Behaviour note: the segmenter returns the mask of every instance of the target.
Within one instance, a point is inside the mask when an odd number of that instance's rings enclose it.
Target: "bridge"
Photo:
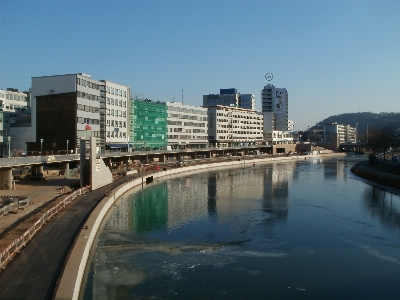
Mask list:
[[[233,156],[238,156],[262,154],[273,154],[273,145],[254,145],[252,146],[245,146],[226,148],[175,149],[173,150],[157,150],[143,151],[125,152],[97,153],[97,158],[102,158],[105,164],[110,167],[114,164],[118,165],[127,164],[131,161],[147,162],[151,161],[158,162],[167,162],[181,160],[192,160],[202,158],[207,158]],[[58,164],[60,169],[64,171],[68,170],[71,164],[79,165],[80,161],[80,154],[74,154],[70,155],[58,155],[36,156],[0,158],[0,189],[12,189],[13,182],[12,170],[16,168],[31,167],[32,175],[37,175],[42,174],[44,165]],[[86,157],[89,158],[89,152]]]

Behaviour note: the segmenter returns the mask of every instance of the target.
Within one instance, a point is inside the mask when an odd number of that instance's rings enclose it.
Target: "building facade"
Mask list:
[[[337,144],[356,143],[357,139],[356,132],[356,128],[352,127],[349,125],[345,125],[334,123],[330,124],[324,124],[324,142],[327,142]]]
[[[264,140],[265,138],[267,144],[269,145],[286,144],[291,144],[295,143],[299,140],[299,136],[298,132],[288,131],[278,131],[274,130],[272,131],[268,131],[264,133]]]
[[[1,114],[0,119],[0,155],[4,156],[20,156],[21,154],[26,152],[26,139],[30,140],[31,128],[31,114],[29,105],[30,103],[30,92],[21,92],[13,88],[8,88],[5,90],[0,89],[0,110]]]
[[[274,117],[274,126],[273,130],[286,131],[288,130],[288,94],[286,89],[282,88],[277,88],[271,84],[267,84],[261,92],[262,106],[262,112],[275,113],[270,115],[271,120],[267,120],[267,123],[272,123]]]
[[[146,100],[131,99],[130,103],[129,120],[130,124],[129,129],[129,139],[132,144],[134,149],[138,150],[142,150],[165,149],[167,145],[167,106],[160,103],[145,99]]]
[[[168,116],[167,117],[167,145],[174,149],[181,148],[204,148],[208,145],[207,116],[207,108],[185,105],[179,102],[163,102],[167,107]]]
[[[130,87],[111,82],[107,80],[101,80],[101,99],[100,103],[101,105],[100,114],[101,118],[100,125],[100,136],[101,152],[108,152],[119,151],[128,152],[131,150],[129,138],[129,118]]]
[[[80,73],[63,75],[36,77],[32,77],[32,86],[31,90],[32,94],[32,139],[28,145],[28,156],[39,153],[44,154],[56,154],[79,153],[80,139],[83,138],[87,140],[88,146],[90,137],[96,137],[96,147],[101,148],[100,113],[100,87],[102,84],[100,81],[92,79],[90,75]]]
[[[231,107],[221,106],[208,107],[208,139],[211,146],[216,147],[223,147],[242,146],[260,144],[264,143],[263,136],[263,115],[257,111]]]
[[[246,109],[255,110],[255,94],[241,94],[237,92],[237,89],[233,88],[228,89],[220,89],[220,94],[215,94],[203,95],[203,107],[208,107],[220,105],[222,106],[235,107]]]

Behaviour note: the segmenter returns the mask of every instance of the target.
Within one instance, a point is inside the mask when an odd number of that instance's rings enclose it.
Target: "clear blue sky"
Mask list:
[[[256,94],[257,110],[261,110],[261,91],[266,82],[264,75],[271,71],[274,76],[272,83],[278,88],[287,88],[289,95],[289,118],[295,122],[295,129],[304,129],[329,116],[349,112],[400,112],[400,1],[370,0],[327,0],[311,1],[295,0],[191,1],[79,0],[26,1],[2,0],[0,4],[0,88],[12,87],[27,91],[31,85],[31,77],[77,73],[86,73],[99,80],[104,79],[130,86],[133,94],[139,93],[150,99],[163,101],[182,100],[187,104],[201,106],[203,94],[219,93],[219,88],[237,88],[240,93]]]

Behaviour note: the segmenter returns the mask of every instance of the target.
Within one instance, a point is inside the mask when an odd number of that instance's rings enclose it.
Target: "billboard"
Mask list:
[[[276,89],[274,95],[273,94],[274,102],[274,112],[277,114],[282,113],[286,113],[287,109],[287,93],[286,89]]]

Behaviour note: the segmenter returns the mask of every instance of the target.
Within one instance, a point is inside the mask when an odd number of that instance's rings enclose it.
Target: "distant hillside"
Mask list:
[[[400,127],[400,113],[380,113],[362,112],[357,113],[346,113],[329,117],[317,123],[316,127],[337,122],[338,124],[349,125],[355,128],[357,123],[358,123],[357,127],[359,132],[365,132],[368,124],[368,129],[379,128],[391,124],[395,125]]]

